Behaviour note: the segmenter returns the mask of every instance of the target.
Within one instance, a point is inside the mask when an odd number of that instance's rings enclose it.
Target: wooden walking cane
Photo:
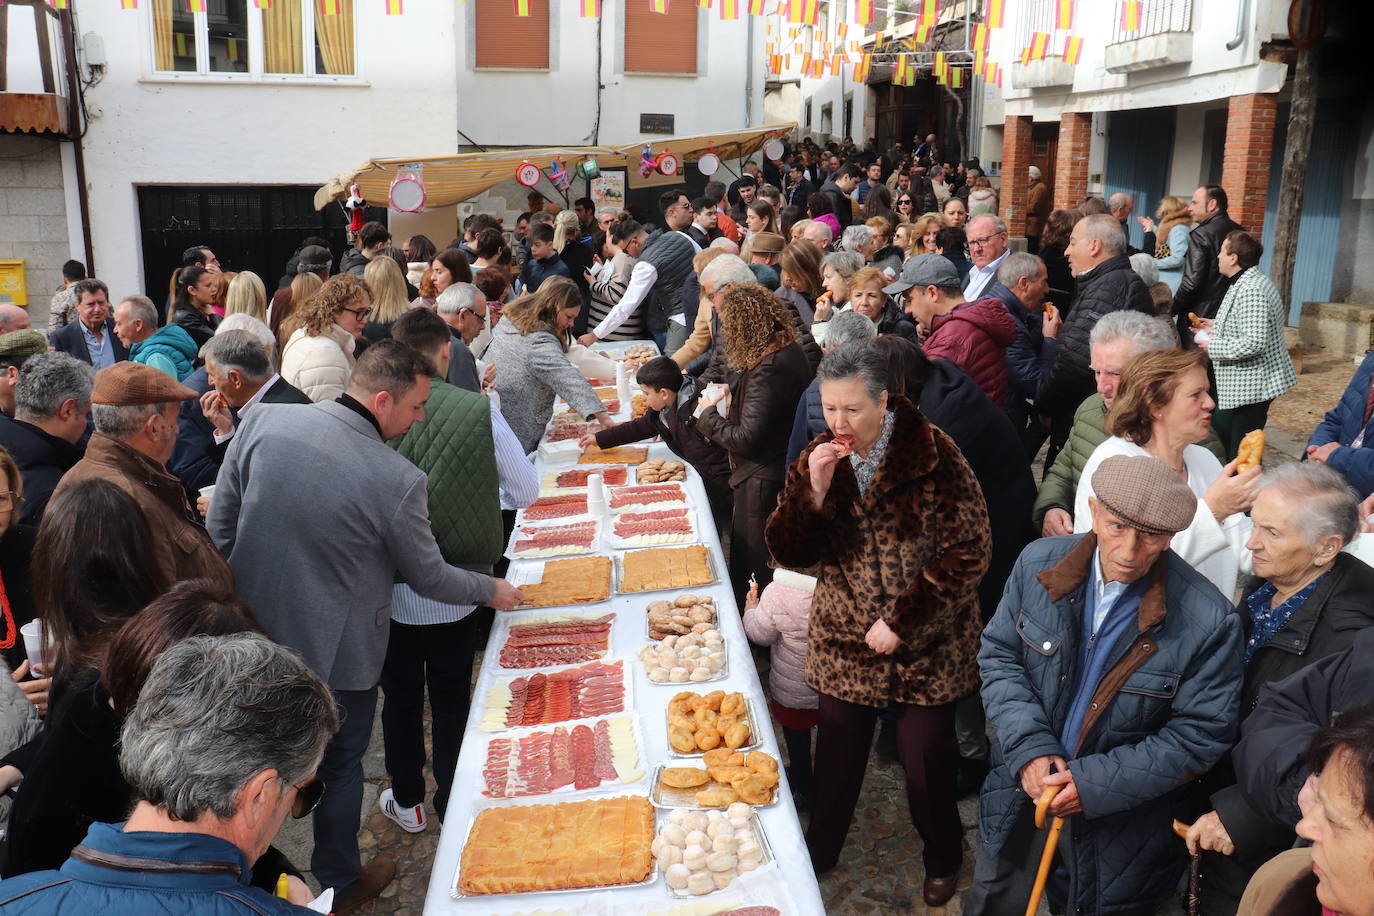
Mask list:
[[[1036,878],[1026,911],[1026,916],[1034,916],[1041,900],[1061,833],[1064,819],[1057,816],[1052,820]],[[1035,823],[1037,829],[1044,827],[1050,803],[1063,787],[1062,785],[1047,785],[1036,802]]]
[[[1197,916],[1200,904],[1200,853],[1191,854],[1189,879],[1186,903],[1188,916]],[[1172,823],[1173,830],[1178,836],[1186,841],[1187,834],[1190,827],[1175,818]]]

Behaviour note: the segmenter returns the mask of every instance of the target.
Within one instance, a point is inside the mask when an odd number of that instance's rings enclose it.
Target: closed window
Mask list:
[[[506,68],[548,70],[550,65],[550,23],[549,0],[520,0],[527,7],[529,16],[516,16],[514,0],[475,0],[475,67],[480,68]]]
[[[357,77],[354,0],[274,0],[266,10],[244,0],[205,0],[190,5],[182,0],[152,0],[150,19],[152,34],[152,67],[155,72],[194,74],[204,76],[295,76],[309,78]],[[199,11],[187,12],[187,6],[200,6]]]
[[[697,55],[698,4],[692,0],[670,0],[667,13],[653,13],[647,0],[626,0],[624,7],[625,21],[624,44],[624,69],[626,73],[696,74],[698,70]]]

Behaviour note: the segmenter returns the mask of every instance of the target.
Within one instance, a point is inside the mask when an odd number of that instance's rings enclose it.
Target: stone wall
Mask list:
[[[61,279],[61,265],[72,256],[70,251],[59,141],[34,136],[0,134],[0,259],[24,259],[28,305],[34,327],[45,327],[51,298]]]

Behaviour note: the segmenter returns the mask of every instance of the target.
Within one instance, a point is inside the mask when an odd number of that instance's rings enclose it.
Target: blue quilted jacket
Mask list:
[[[128,352],[131,361],[151,366],[165,372],[182,381],[193,373],[193,364],[198,352],[197,344],[186,330],[176,324],[170,324],[160,329],[148,338],[133,345]]]
[[[1328,459],[1328,464],[1344,476],[1363,498],[1374,491],[1374,415],[1367,424],[1364,420],[1364,412],[1371,381],[1374,376],[1374,353],[1367,355],[1355,373],[1337,405],[1328,411],[1309,439],[1308,446],[1320,446],[1334,442],[1341,444]],[[1363,431],[1364,438],[1359,449],[1350,445]]]
[[[311,912],[249,885],[247,864],[241,851],[227,841],[206,834],[184,833],[123,832],[121,824],[96,823],[60,870],[33,872],[0,881],[0,913],[32,916],[54,914],[100,914],[104,916],[181,916],[185,914],[208,916],[268,916],[272,914],[305,914]]]
[[[983,633],[979,661],[984,705],[997,734],[980,802],[981,854],[996,855],[1031,801],[1021,788],[1017,773],[1035,758],[1054,754],[1068,759],[1084,812],[1068,819],[1064,829],[1072,835],[1073,904],[1083,913],[1113,913],[1164,898],[1175,889],[1187,860],[1186,848],[1171,831],[1172,819],[1185,814],[1185,784],[1207,771],[1225,754],[1236,736],[1243,671],[1239,619],[1218,590],[1171,551],[1165,553],[1147,575],[1153,578],[1141,601],[1138,628],[1132,626],[1111,649],[1107,670],[1088,710],[1079,748],[1063,748],[1060,739],[1073,694],[1085,590],[1097,542],[1090,534],[1040,539],[1022,551],[996,614]]]

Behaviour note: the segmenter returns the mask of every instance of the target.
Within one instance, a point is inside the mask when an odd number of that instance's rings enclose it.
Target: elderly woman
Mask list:
[[[1241,716],[1246,716],[1255,708],[1262,686],[1286,678],[1317,660],[1348,649],[1361,629],[1374,625],[1374,610],[1367,599],[1374,593],[1374,569],[1342,550],[1358,533],[1358,496],[1338,473],[1321,465],[1288,463],[1264,474],[1252,510],[1253,530],[1247,544],[1256,578],[1237,606],[1246,641]],[[1263,815],[1236,783],[1230,766],[1215,768],[1207,782],[1213,810],[1196,821],[1187,835],[1191,851],[1203,850],[1203,909],[1208,912],[1234,912],[1250,876],[1265,862],[1292,845],[1291,831]]]
[[[1302,815],[1295,832],[1312,845],[1284,852],[1261,868],[1247,888],[1238,911],[1241,916],[1272,916],[1279,913],[1300,916],[1341,916],[1374,912],[1374,790],[1374,703],[1367,703],[1342,712],[1338,719],[1318,733],[1308,753],[1309,774],[1298,799]]]
[[[912,341],[916,341],[916,327],[906,314],[899,310],[894,300],[883,291],[891,281],[884,271],[873,265],[857,271],[851,279],[850,305],[853,310],[863,314],[875,323],[879,335],[893,334]]]
[[[281,354],[280,376],[316,402],[332,400],[343,394],[353,368],[356,343],[372,311],[370,290],[364,280],[352,274],[341,274],[328,279],[318,291],[293,311],[281,328],[288,336]]]
[[[778,297],[791,306],[807,327],[813,325],[816,306],[825,291],[822,275],[822,254],[816,246],[804,241],[785,245],[780,256],[780,286],[777,292]]]
[[[1182,276],[1192,225],[1188,202],[1176,196],[1165,196],[1160,201],[1156,211],[1157,227],[1154,220],[1146,216],[1137,217],[1144,232],[1145,253],[1153,255],[1161,280],[1168,285],[1171,293],[1177,292]]]
[[[825,292],[817,301],[811,332],[817,343],[823,345],[827,337],[829,321],[835,314],[849,309],[850,289],[849,282],[853,275],[864,266],[863,255],[850,251],[840,251],[826,254],[822,260],[821,277]]]
[[[567,350],[571,342],[570,331],[583,303],[575,283],[564,277],[550,277],[535,294],[520,297],[505,307],[501,321],[492,329],[492,341],[485,354],[486,362],[495,368],[495,387],[499,394],[502,413],[527,453],[535,451],[552,414],[555,393],[562,397],[576,413],[589,421],[597,420],[604,429],[614,425],[605,407],[583,375],[568,361]]]
[[[1232,280],[1214,319],[1201,321],[1206,334],[1199,334],[1197,344],[1209,354],[1215,369],[1218,407],[1213,423],[1229,457],[1235,457],[1241,439],[1250,431],[1264,428],[1270,403],[1298,382],[1287,348],[1285,333],[1287,310],[1274,283],[1256,267],[1263,252],[1261,244],[1245,231],[1235,230],[1227,235],[1217,257],[1220,273]]]
[[[725,360],[727,393],[712,400],[709,390],[699,400],[697,430],[729,455],[733,501],[729,574],[739,606],[743,607],[751,575],[763,586],[771,580],[768,550],[764,542],[764,526],[776,503],[786,472],[785,458],[788,436],[797,404],[811,380],[812,370],[788,307],[762,287],[755,284],[730,285],[721,290],[709,269],[702,286],[711,290],[722,333],[718,345]]]
[[[1249,565],[1249,553],[1243,548],[1251,532],[1251,521],[1244,514],[1253,504],[1260,468],[1237,473],[1234,461],[1224,467],[1211,452],[1197,444],[1206,437],[1214,404],[1209,395],[1205,355],[1199,350],[1155,350],[1139,355],[1127,365],[1104,425],[1111,435],[1089,457],[1080,476],[1075,500],[1074,533],[1088,532],[1092,524],[1087,500],[1094,495],[1090,479],[1103,460],[1114,455],[1150,455],[1159,459],[1183,477],[1199,501],[1192,525],[1174,536],[1171,548],[1220,590],[1228,600],[1234,597],[1239,571]]]
[[[955,702],[978,687],[976,659],[981,627],[977,590],[990,556],[989,520],[978,482],[956,446],[904,397],[889,394],[888,361],[872,344],[844,346],[825,355],[818,373],[828,433],[816,438],[790,470],[777,510],[768,521],[767,543],[778,563],[789,568],[821,568],[811,614],[807,682],[820,693],[815,769],[816,795],[806,841],[817,874],[834,867],[842,850],[861,787],[878,711],[894,705],[911,820],[924,841],[924,902],[937,907],[952,897],[962,861],[961,827],[956,802]]]

